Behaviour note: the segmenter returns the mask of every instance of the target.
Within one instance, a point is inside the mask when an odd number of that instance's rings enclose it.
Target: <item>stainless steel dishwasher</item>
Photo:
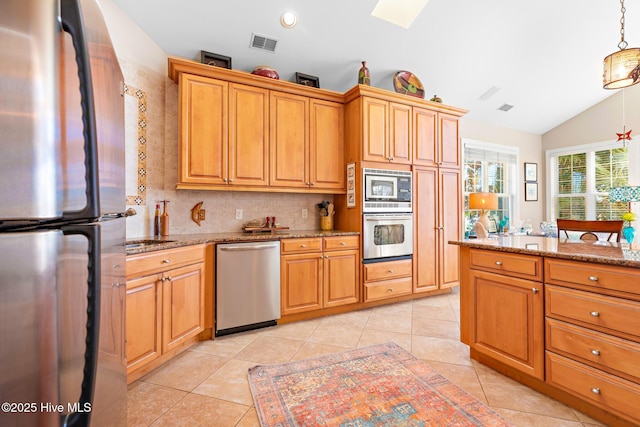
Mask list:
[[[262,242],[218,244],[216,248],[216,301],[215,335],[219,336],[267,326],[275,325],[280,316],[280,241],[267,241]]]

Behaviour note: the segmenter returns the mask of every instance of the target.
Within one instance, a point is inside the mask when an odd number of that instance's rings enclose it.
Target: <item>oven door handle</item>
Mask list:
[[[411,215],[407,215],[409,216],[388,216],[372,218],[367,218],[364,220],[369,221],[376,221],[374,222],[393,220],[403,220],[401,221],[411,220]]]

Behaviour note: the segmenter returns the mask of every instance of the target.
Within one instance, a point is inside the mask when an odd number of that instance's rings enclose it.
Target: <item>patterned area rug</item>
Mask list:
[[[263,427],[312,426],[372,427],[377,426],[510,426],[507,422],[496,413],[476,399],[432,370],[419,360],[394,343],[387,343],[317,358],[277,365],[257,366],[248,370],[249,381],[259,419]]]

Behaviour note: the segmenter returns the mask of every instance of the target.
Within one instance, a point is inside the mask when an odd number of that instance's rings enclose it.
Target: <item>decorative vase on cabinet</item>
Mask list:
[[[359,71],[358,76],[358,84],[369,85],[370,85],[370,74],[369,70],[366,66],[366,61],[362,61],[362,66]]]

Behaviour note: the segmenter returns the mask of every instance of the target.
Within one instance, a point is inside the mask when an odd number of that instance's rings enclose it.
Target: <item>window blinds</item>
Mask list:
[[[483,148],[465,146],[464,153],[464,161],[477,161],[496,162],[510,164],[516,164],[516,155],[512,153],[481,149]]]

